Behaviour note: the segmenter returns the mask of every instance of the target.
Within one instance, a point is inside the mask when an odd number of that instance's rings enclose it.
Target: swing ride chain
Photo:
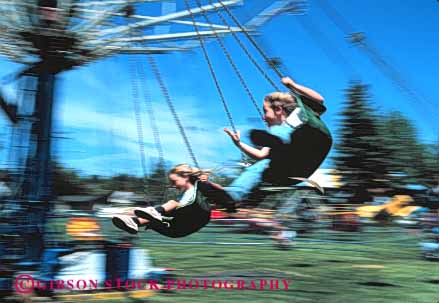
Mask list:
[[[143,131],[143,125],[141,115],[139,96],[139,81],[137,81],[137,75],[140,79],[140,83],[143,83],[143,92],[145,104],[150,121],[150,125],[152,129],[155,146],[157,150],[160,164],[164,164],[164,154],[160,139],[159,133],[149,92],[146,83],[146,76],[144,70],[144,66],[142,61],[130,56],[129,62],[130,64],[130,71],[132,83],[132,94],[136,119],[137,132],[138,138],[141,161],[144,183],[145,185],[143,190],[145,194],[150,193],[148,188],[146,162]],[[132,30],[130,27],[129,33],[132,37]],[[163,178],[166,179],[166,173],[164,173]],[[167,189],[163,188],[163,193]],[[131,16],[127,13],[126,17]]]
[[[223,4],[222,0],[218,0],[218,1],[227,13],[242,31],[244,33],[251,43],[258,51],[265,61],[265,62],[269,63],[271,61],[270,59],[260,47],[253,38],[239,21],[231,12],[227,6]],[[283,76],[279,69],[275,66],[277,65],[270,64],[270,65],[273,70],[277,75],[280,78],[284,77]],[[279,89],[272,80],[267,77],[266,78],[271,84],[275,89],[279,91]]]
[[[141,119],[139,95],[139,83],[137,77],[136,67],[138,64],[137,60],[132,56],[130,56],[129,61],[129,67],[130,75],[132,86],[132,98],[134,107],[136,122],[136,127],[138,139],[139,149],[142,169],[144,184],[146,184],[147,176],[146,161],[145,152],[142,120]],[[127,10],[125,22],[129,26],[128,21],[129,15]],[[146,196],[148,190],[145,186],[143,191]],[[130,26],[129,29],[129,35],[132,36],[132,29]],[[130,7],[129,5],[125,8],[127,9]]]
[[[164,158],[164,154],[161,142],[160,135],[156,121],[154,110],[153,106],[150,92],[147,86],[146,76],[145,71],[145,67],[143,61],[139,60],[137,67],[137,70],[140,81],[143,85],[143,91],[144,101],[149,119],[153,135],[154,144],[158,154],[159,162],[158,161],[159,167],[164,167],[165,162]],[[160,196],[164,196],[166,191],[166,186],[167,174],[163,169],[163,175],[161,176],[163,180],[160,191]]]
[[[233,119],[220,86],[211,62],[209,57],[203,40],[199,33],[199,29],[195,22],[195,18],[190,9],[188,0],[185,0],[186,7],[191,17],[193,24],[195,30],[206,61],[208,65],[211,75],[213,79],[219,95],[225,111],[232,129],[237,134],[237,130],[233,121]],[[246,155],[242,152],[240,152],[241,158],[242,163],[248,163]],[[216,31],[214,35],[217,35]]]
[[[237,34],[233,31],[230,31],[232,35],[249,59],[258,70],[261,74],[271,85],[275,90],[279,91],[280,89],[270,77],[264,70],[256,61],[250,53],[246,46],[243,43],[239,38]],[[225,18],[216,6],[215,10],[218,16],[228,28],[230,30],[231,30],[231,26],[230,24]],[[248,34],[244,27],[236,20],[235,21],[240,29],[248,36]],[[209,4],[213,5],[213,4],[212,0],[209,0]],[[219,3],[224,6],[221,2],[220,0]],[[229,16],[232,12],[228,12]],[[268,58],[265,60],[269,60]]]
[[[150,93],[146,84],[147,83],[144,68],[143,62],[139,60],[139,64],[137,66],[137,70],[141,83],[143,83],[144,102],[147,109],[147,113],[150,121],[150,126],[152,130],[154,142],[156,147],[159,159],[159,163],[164,163],[164,154],[162,146],[159,132],[156,120]]]
[[[234,62],[230,54],[221,38],[213,26],[211,26],[211,30],[213,31],[216,38],[228,61],[234,70],[236,74],[239,79],[241,84],[244,88],[247,94],[255,107],[255,108],[262,120],[263,116],[263,115],[257,104],[257,102],[255,98],[251,92],[248,86],[238,68]],[[197,4],[200,9],[202,9],[202,13],[207,23],[212,24],[206,13],[202,8],[202,6],[199,0],[196,0]],[[227,28],[230,30],[230,27]],[[217,8],[214,9],[217,10]]]
[[[136,69],[137,61],[131,55],[129,59],[130,71],[130,75],[132,83],[132,97],[134,108],[136,121],[136,125],[138,141],[140,154],[141,165],[144,178],[146,178],[147,172],[146,167],[146,163],[144,143],[143,128],[140,111],[139,90],[139,83],[136,76]]]
[[[191,159],[195,165],[198,169],[200,167],[198,162],[193,151],[183,126],[180,120],[176,110],[166,86],[165,85],[157,64],[155,60],[152,55],[148,54],[147,57],[148,62],[158,82],[163,95],[164,96],[170,110],[177,125],[179,132],[183,139]]]
[[[141,113],[139,95],[139,81],[137,80],[137,76],[140,69],[138,69],[139,61],[131,55],[129,59],[130,71],[130,75],[132,83],[132,96],[135,114],[136,121],[136,125],[138,140],[141,163],[144,183],[147,186],[144,186],[143,191],[146,196],[149,192],[147,185],[147,175],[146,162],[144,140],[143,129],[143,125],[141,117]],[[129,30],[129,35],[132,36],[132,31],[131,26]],[[129,14],[127,12],[126,18],[129,18]],[[126,19],[127,24],[129,19]]]
[[[203,40],[199,32],[198,26],[196,24],[195,18],[190,8],[190,6],[188,0],[184,0],[186,5],[186,8],[188,11],[192,20],[193,26],[196,32],[198,40],[199,40],[207,65],[208,63],[209,70],[214,81],[217,90],[219,95],[225,111],[230,124],[233,131],[236,133],[237,131],[236,127],[233,121],[231,113],[225,100],[225,98],[221,88],[209,57]]]
[[[363,50],[377,67],[396,84],[399,89],[410,98],[407,99],[418,104],[423,102],[427,104],[431,109],[435,109],[433,102],[428,98],[411,87],[399,70],[390,64],[383,57],[369,42],[368,44],[364,33],[356,31],[352,25],[348,22],[330,2],[325,0],[320,2],[320,6],[324,12],[339,29],[349,40],[349,42]]]

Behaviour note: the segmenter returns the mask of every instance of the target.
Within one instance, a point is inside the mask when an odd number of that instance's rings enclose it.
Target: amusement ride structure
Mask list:
[[[60,73],[115,55],[146,54],[153,72],[157,75],[169,107],[178,125],[193,162],[197,163],[177,113],[160,78],[160,73],[152,55],[184,51],[201,46],[209,63],[204,44],[211,38],[219,39],[225,35],[232,35],[239,41],[237,34],[242,33],[251,39],[251,32],[277,14],[284,13],[299,14],[303,12],[303,1],[269,1],[265,10],[242,26],[230,9],[252,4],[239,0],[217,1],[210,0],[205,4],[186,0],[182,1],[138,0],[14,0],[0,2],[0,54],[24,67],[3,78],[3,84],[17,82],[20,89],[18,100],[10,100],[0,91],[0,104],[12,126],[13,132],[9,169],[14,176],[16,187],[12,198],[2,203],[3,210],[12,207],[10,216],[15,222],[9,233],[20,235],[24,242],[25,252],[22,264],[38,268],[44,247],[44,226],[49,208],[49,201],[53,198],[52,181],[51,148],[53,109],[57,78]],[[214,23],[209,21],[208,14],[226,12],[236,25]],[[179,30],[166,33],[155,33],[153,29],[158,25],[178,25]],[[161,12],[156,16],[147,15],[148,9],[151,5]],[[275,67],[275,61],[265,57],[268,64]],[[134,71],[134,75],[142,75],[142,71]],[[2,254],[7,255],[7,246]],[[225,101],[225,109],[230,117]],[[156,135],[156,144],[160,143]],[[205,17],[201,22],[199,16]]]

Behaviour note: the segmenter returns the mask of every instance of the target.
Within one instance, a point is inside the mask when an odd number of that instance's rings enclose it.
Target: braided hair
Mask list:
[[[206,174],[208,175],[212,172],[209,170],[204,170],[192,167],[187,164],[181,164],[174,166],[169,172],[169,174],[175,174],[182,177],[189,177],[189,179],[191,183],[195,183],[201,175],[205,175]]]

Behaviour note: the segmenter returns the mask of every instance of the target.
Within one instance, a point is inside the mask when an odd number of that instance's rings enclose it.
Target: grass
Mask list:
[[[268,238],[262,235],[247,235],[232,233],[229,228],[218,229],[208,228],[202,232],[180,240],[161,243],[167,239],[154,235],[143,234],[139,240],[139,245],[148,248],[158,267],[176,267],[179,278],[188,280],[205,277],[209,279],[247,279],[287,279],[292,281],[290,290],[218,290],[212,289],[182,290],[169,294],[159,294],[149,299],[148,302],[262,302],[359,302],[410,302],[435,303],[439,302],[439,263],[423,260],[418,249],[419,236],[397,227],[369,227],[361,232],[351,233],[322,230],[298,239],[297,245],[289,251],[276,249]],[[256,245],[213,245],[220,241],[250,243],[259,243]]]
[[[194,280],[232,280],[245,279],[247,284],[252,280],[267,279],[291,280],[290,290],[262,290],[214,289],[180,290],[169,293],[158,293],[154,296],[138,300],[138,302],[250,302],[255,303],[278,302],[372,303],[377,302],[439,303],[439,262],[425,261],[417,244],[421,241],[422,234],[415,230],[404,229],[397,226],[374,226],[364,227],[361,232],[341,232],[322,228],[298,237],[296,246],[289,250],[279,250],[266,235],[247,234],[237,233],[235,227],[225,226],[215,226],[211,224],[196,234],[180,239],[170,239],[150,231],[142,232],[135,236],[131,236],[136,246],[148,249],[156,266],[176,268],[177,279]],[[123,235],[110,226],[105,226],[104,230],[113,232],[112,236]],[[110,302],[128,302],[124,299]]]

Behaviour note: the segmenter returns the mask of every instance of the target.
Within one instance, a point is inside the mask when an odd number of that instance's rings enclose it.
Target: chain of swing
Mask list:
[[[185,130],[182,124],[176,109],[168,91],[167,87],[164,82],[157,64],[155,60],[152,55],[147,55],[147,59],[153,73],[158,83],[164,97],[167,103],[169,109],[177,125],[180,134],[185,144],[190,157],[195,166],[195,167],[199,167],[199,163],[194,153],[191,145]]]
[[[132,56],[130,56],[129,61],[129,67],[131,83],[131,91],[136,123],[137,138],[138,142],[142,172],[145,179],[147,175],[146,161],[144,142],[143,127],[141,115],[140,105],[139,90],[139,84],[136,67],[138,63],[136,59]]]
[[[185,6],[188,11],[201,48],[206,62],[213,80],[230,125],[233,131],[237,131],[230,109],[227,103],[217,77],[210,58],[207,51],[203,38],[199,33],[199,29],[196,23],[195,17],[191,11],[189,1],[185,0]],[[202,5],[199,0],[195,0],[197,5],[207,23],[211,25],[211,30],[219,44],[227,60],[237,76],[241,84],[248,96],[259,115],[262,120],[263,117],[262,112],[258,105],[256,100],[244,78],[239,70],[226,46],[214,27],[205,10],[202,9]],[[221,14],[217,6],[213,5],[212,0],[208,1],[213,6],[216,13],[230,32],[241,48],[250,60],[261,73],[264,77],[275,89],[279,90],[275,83],[255,60],[243,43],[232,29],[230,25],[227,21]],[[253,45],[255,45],[264,58],[268,63],[272,62],[262,50],[243,26],[242,26],[229,10],[228,14],[234,18],[241,31],[245,33],[248,38],[251,39]],[[241,159],[246,162],[246,156],[241,152]],[[271,64],[277,71],[281,78],[281,74],[277,67]],[[220,2],[223,7],[227,7],[222,3]]]
[[[146,181],[148,174],[147,175],[146,161],[144,139],[143,127],[140,104],[140,84],[142,85],[143,91],[143,97],[144,103],[148,117],[151,130],[153,135],[154,145],[157,151],[158,157],[158,167],[160,168],[164,167],[165,160],[164,159],[164,154],[159,131],[152,102],[151,95],[147,86],[145,67],[142,61],[131,55],[129,60],[130,76],[132,87],[132,97],[136,122],[136,127],[141,165],[144,182],[145,185],[144,190],[145,193],[151,194]],[[166,173],[164,170],[162,175],[163,183],[156,179],[155,181],[164,184],[159,190],[158,196],[163,196],[166,190],[165,182],[166,178]],[[134,9],[130,6],[123,8],[127,18],[134,13]]]
[[[278,62],[272,58],[270,58],[258,44],[255,39],[251,36],[249,32],[239,21],[233,14],[227,6],[221,0],[217,0],[221,5],[225,11],[240,29],[262,57],[279,78],[283,77],[282,71],[281,73]],[[261,69],[260,70],[265,78],[276,90],[280,90],[273,80]],[[251,56],[249,52],[246,52],[250,59]]]
[[[164,81],[157,63],[152,55],[147,54],[147,60],[156,79],[181,136],[182,137],[190,158],[196,167],[199,167],[199,163],[196,157],[185,130],[182,124],[166,85]],[[137,62],[131,62],[131,69],[133,88],[132,96],[133,94],[134,109],[136,113],[136,120],[138,136],[139,148],[141,156],[142,171],[146,177],[146,168],[145,151],[143,137],[143,130],[139,102],[139,93],[138,82],[136,78],[138,75],[142,83],[146,83],[146,77],[142,65]],[[192,21],[194,29],[208,67],[221,101],[229,123],[233,131],[237,131],[230,109],[220,85],[211,60],[208,54],[203,38],[200,34],[195,18],[190,8],[189,1],[184,0]],[[238,20],[229,9],[222,1],[217,1],[221,6],[259,53],[267,64],[271,67],[278,77],[282,79],[282,74],[274,59],[269,58],[248,31]],[[220,36],[212,25],[211,29],[223,52],[226,58],[236,74],[241,84],[259,115],[262,119],[263,115],[257,103],[256,99],[231,56]],[[232,29],[231,25],[221,13],[218,5],[214,6],[214,10],[223,23],[230,31],[233,37],[248,58],[261,74],[271,85],[274,89],[279,90],[279,88],[252,55],[238,36]],[[159,160],[164,163],[163,149],[160,140],[159,131],[157,126],[152,104],[146,101],[147,97],[145,92],[145,101],[149,118],[153,132],[154,142],[159,155]],[[203,9],[202,14],[207,23],[211,23],[209,18]],[[127,18],[131,15],[133,11],[131,6],[131,10],[127,8]],[[195,0],[199,9],[202,6],[199,0]],[[212,0],[209,0],[209,4],[213,4]]]
[[[246,82],[238,68],[233,60],[231,55],[227,49],[223,41],[212,24],[208,16],[204,10],[202,10],[202,14],[207,23],[211,25],[211,29],[223,52],[238,78],[240,82],[262,120],[263,115],[260,109],[254,96],[250,90]],[[198,39],[202,48],[204,55],[210,71],[214,80],[219,94],[225,110],[229,119],[229,122],[233,130],[236,132],[235,126],[233,122],[231,114],[224,97],[215,74],[213,67],[202,38],[199,34],[199,29],[195,22],[195,19],[192,13],[190,13],[194,28],[197,34]],[[197,6],[201,9],[202,5],[199,0],[196,0]],[[230,26],[226,25],[229,31],[231,30]],[[188,6],[188,2],[189,1],[185,0],[187,8]],[[231,32],[233,35],[234,33],[232,30]],[[218,13],[217,8],[216,11]]]
[[[151,180],[155,183],[159,183],[159,188],[157,193],[158,197],[164,197],[167,189],[167,174],[164,168],[165,164],[164,154],[163,150],[159,131],[152,102],[151,94],[148,89],[147,85],[144,62],[140,60],[137,66],[137,70],[141,83],[143,83],[145,104],[147,113],[149,120],[151,129],[153,135],[154,145],[157,151],[158,157],[158,164],[159,172],[161,173],[158,180]],[[151,194],[151,189],[146,184],[145,188]]]
[[[139,60],[137,66],[137,73],[140,79],[140,82],[143,83],[144,93],[145,106],[153,136],[154,144],[157,150],[159,162],[160,164],[164,164],[165,160],[164,159],[164,154],[162,145],[159,131],[156,120],[150,92],[146,84],[147,84],[145,71],[145,67],[143,61]]]
[[[236,127],[233,120],[231,113],[226,101],[215,72],[205,46],[204,41],[199,32],[198,26],[196,24],[195,18],[191,11],[190,6],[188,0],[184,0],[186,8],[189,12],[193,25],[195,31],[197,35],[198,40],[210,72],[216,88],[222,103],[228,119],[230,124],[233,131],[236,132]]]
[[[409,82],[405,79],[400,71],[386,60],[384,58],[372,44],[366,41],[366,35],[362,32],[355,31],[354,27],[347,21],[329,1],[323,0],[318,3],[322,10],[328,17],[345,36],[350,43],[363,50],[370,59],[384,75],[388,77],[399,89],[409,97],[408,100],[414,104],[416,104],[415,108],[421,109],[426,117],[430,119],[430,114],[429,109],[435,111],[436,109],[433,102],[414,88],[410,86]],[[423,103],[427,106],[417,106]]]
[[[260,73],[275,90],[279,90],[279,88],[276,84],[265,71],[261,65],[257,63],[257,62],[248,49],[241,40],[237,34],[233,31],[230,32],[232,36],[246,55],[253,65],[257,68]],[[226,26],[230,30],[232,29],[230,24],[217,7],[216,6],[214,10],[218,16]],[[237,19],[234,19],[236,24],[245,35],[250,39],[252,39],[251,35],[248,34],[246,29],[241,25]],[[268,66],[273,66],[274,61],[266,56],[265,60],[270,65]],[[230,11],[226,11],[230,16],[234,18]],[[212,0],[209,0],[209,4],[213,4]],[[220,4],[224,6],[220,0],[219,2]]]

